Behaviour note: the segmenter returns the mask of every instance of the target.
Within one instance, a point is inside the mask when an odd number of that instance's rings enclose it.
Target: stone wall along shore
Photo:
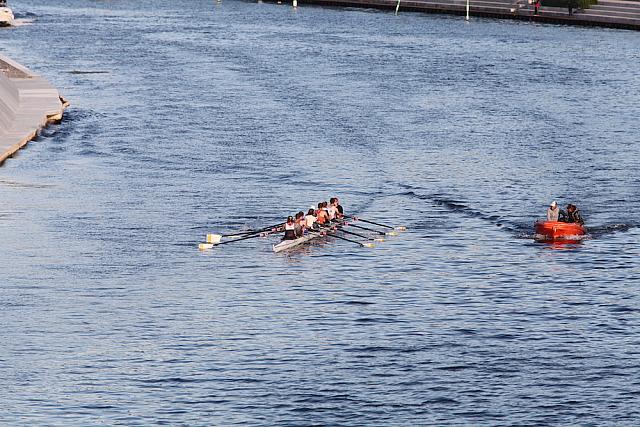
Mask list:
[[[0,55],[0,164],[38,135],[41,129],[52,122],[61,121],[64,110],[69,105],[50,83],[21,65],[4,56]]]

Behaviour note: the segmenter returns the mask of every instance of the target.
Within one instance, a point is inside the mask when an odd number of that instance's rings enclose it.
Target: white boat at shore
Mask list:
[[[0,0],[0,26],[12,26],[14,23],[14,15],[12,11],[9,7],[6,6],[6,1],[2,0]]]

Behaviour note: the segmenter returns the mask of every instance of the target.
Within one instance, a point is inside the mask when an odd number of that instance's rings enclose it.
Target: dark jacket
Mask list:
[[[582,214],[581,216],[580,211],[577,207],[573,212],[568,212],[560,211],[560,216],[563,218],[562,221],[567,222],[574,223],[582,225],[584,224],[584,219],[582,219]]]
[[[567,212],[567,222],[570,223],[577,223],[583,226],[584,222],[584,221],[579,210],[577,208],[572,212]]]
[[[559,209],[558,221],[563,222],[569,222],[568,219],[567,213],[565,210],[561,209]]]

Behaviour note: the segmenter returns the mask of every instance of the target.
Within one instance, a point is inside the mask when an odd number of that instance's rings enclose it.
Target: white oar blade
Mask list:
[[[380,243],[385,241],[385,239],[383,238],[376,238],[375,237],[374,242],[380,242]]]
[[[212,244],[216,244],[221,242],[222,236],[218,234],[207,234],[206,237],[206,242]]]
[[[372,243],[362,243],[362,246],[365,247],[369,248],[373,248],[376,246]]]
[[[393,231],[385,233],[387,235],[392,236],[396,236],[399,234],[397,233],[398,232]]]
[[[199,250],[203,251],[205,250],[212,249],[214,245],[215,244],[207,243],[200,243],[198,246]]]
[[[398,231],[403,232],[407,230],[407,228],[403,226],[399,226],[395,227],[395,230]]]

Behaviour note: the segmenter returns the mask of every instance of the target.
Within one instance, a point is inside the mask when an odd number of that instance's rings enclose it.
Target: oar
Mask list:
[[[368,240],[372,240],[376,242],[384,242],[384,238],[373,238],[361,234],[348,231],[343,229],[342,227],[339,231],[340,231],[344,233],[357,236]]]
[[[242,235],[254,234],[272,230],[272,229],[283,226],[286,223],[283,222],[269,226],[264,227],[256,230],[250,230],[239,232],[234,234],[222,235],[222,237],[234,237]]]
[[[218,244],[222,238],[233,238],[242,237],[255,234],[259,234],[265,232],[272,231],[274,228],[282,226],[285,223],[281,223],[270,226],[262,228],[257,230],[249,230],[244,232],[240,232],[233,234],[206,234],[206,242],[209,243]],[[278,230],[273,230],[274,232]]]
[[[232,243],[249,239],[260,237],[263,235],[259,234],[254,234],[256,235],[252,235],[240,238],[234,240],[230,240],[225,242],[209,243],[200,243],[198,247],[200,250],[204,250],[213,248],[214,246],[218,246]]]
[[[321,224],[315,223],[320,227],[320,231],[321,230],[331,231],[333,228],[337,228],[343,226],[340,224],[331,224],[327,223],[325,224]],[[317,230],[316,230],[314,231],[319,231]]]
[[[396,226],[396,227],[371,221],[369,220],[363,219],[359,217],[350,217],[356,220],[365,222],[370,224],[379,226],[384,228],[388,228],[393,230],[402,231],[406,231],[406,227],[402,226]]]
[[[322,236],[327,234],[327,231],[325,230],[319,230],[307,229],[306,232],[309,233]]]
[[[380,234],[381,235],[386,235],[395,236],[399,234],[395,231],[385,232],[357,225],[349,223],[348,222],[347,226],[353,227]]]
[[[333,237],[350,242],[360,245],[362,247],[374,248],[374,243],[364,243],[354,240],[339,236],[333,233],[327,233],[327,235]]]
[[[257,230],[237,233],[238,234],[252,234],[262,232],[269,231],[275,228],[283,226],[285,223],[286,222],[282,222],[280,223],[265,227],[262,228]]]

